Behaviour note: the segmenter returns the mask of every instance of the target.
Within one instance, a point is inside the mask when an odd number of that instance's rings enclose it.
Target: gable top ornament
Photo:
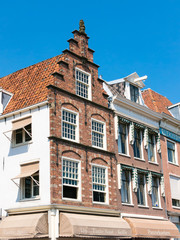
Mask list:
[[[82,20],[80,20],[79,25],[79,31],[80,33],[84,33],[85,35],[85,28],[84,21]]]

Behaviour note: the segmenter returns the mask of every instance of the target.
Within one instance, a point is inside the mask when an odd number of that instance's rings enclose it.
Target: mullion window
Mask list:
[[[78,70],[76,70],[76,94],[80,96],[88,99],[89,95],[88,97],[89,81],[89,75],[86,74]]]
[[[156,177],[152,177],[152,206],[155,207],[159,207],[159,191],[158,187],[159,189],[158,178]]]
[[[122,180],[121,195],[121,199],[122,203],[129,203],[129,204],[131,203],[130,194],[130,172],[125,170],[123,170],[122,173]]]
[[[139,103],[139,89],[136,87],[132,85],[130,85],[130,89],[131,101],[138,103]]]
[[[155,162],[155,141],[154,143],[155,139],[154,141],[154,135],[153,134],[149,134],[148,141],[148,160],[152,162]]]
[[[127,139],[126,128],[126,124],[121,123],[119,124],[119,128],[118,143],[118,152],[120,153],[127,154]]]
[[[64,110],[62,112],[62,135],[65,139],[66,138],[73,140],[76,140],[77,136],[76,136],[77,120],[77,114]]]
[[[98,202],[106,202],[106,173],[106,169],[101,167],[96,166],[92,166],[92,175],[93,191],[93,201]]]
[[[143,174],[138,174],[138,191],[137,189],[138,203],[139,205],[143,205],[147,204],[145,202],[145,182],[144,178],[145,179]]]
[[[134,139],[135,137],[134,144],[134,157],[141,158],[142,158],[141,143],[141,133],[140,129],[135,128],[134,131]]]
[[[168,141],[167,142],[168,157],[168,161],[172,163],[176,163],[175,156],[175,143]]]
[[[101,147],[99,148],[104,148],[104,124],[96,121],[92,120],[92,146]]]

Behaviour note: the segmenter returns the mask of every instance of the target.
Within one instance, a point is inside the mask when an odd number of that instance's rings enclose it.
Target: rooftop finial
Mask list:
[[[81,33],[85,33],[85,28],[84,21],[82,20],[80,20],[79,25],[79,32]]]

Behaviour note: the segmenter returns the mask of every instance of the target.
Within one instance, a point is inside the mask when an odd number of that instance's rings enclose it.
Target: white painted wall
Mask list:
[[[3,119],[0,120],[0,206],[3,210],[2,212],[5,217],[6,213],[4,209],[14,208],[29,207],[50,204],[50,150],[48,137],[49,135],[49,109],[47,105],[45,105],[35,109],[25,112],[6,119],[6,121]],[[11,179],[16,176],[20,173],[20,164],[27,161],[32,161],[35,159],[39,159],[40,169],[39,178],[40,176],[40,199],[36,200],[20,201],[20,193],[19,189]],[[32,143],[25,145],[16,147],[12,147],[11,142],[2,133],[12,129],[12,120],[18,119],[27,116],[32,116]],[[18,178],[15,182],[19,183]],[[12,135],[10,131],[9,136]]]

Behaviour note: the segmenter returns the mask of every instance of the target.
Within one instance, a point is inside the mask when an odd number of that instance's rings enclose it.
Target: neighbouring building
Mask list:
[[[169,219],[177,226],[180,232],[180,110],[179,112],[180,107],[180,103],[172,105],[172,103],[165,97],[157,93],[150,89],[148,89],[143,91],[142,95],[145,103],[149,108],[157,112],[162,113],[162,118],[160,122],[161,146],[161,151],[163,167],[165,188],[167,212]]]
[[[178,231],[174,224],[167,220],[164,196],[163,175],[159,152],[160,146],[158,139],[159,127],[158,123],[161,118],[161,114],[155,113],[144,105],[140,90],[143,84],[136,73],[127,77],[122,85],[118,83],[124,95],[112,93],[114,86],[106,84],[104,80],[98,77],[98,65],[93,62],[93,50],[89,48],[88,43],[89,38],[85,32],[84,23],[81,19],[79,29],[72,32],[74,37],[69,39],[69,49],[64,50],[62,54],[20,70],[7,76],[0,78],[0,144],[1,148],[0,157],[0,207],[1,211],[0,234],[0,239],[69,239],[104,238],[108,239],[119,238],[131,239],[135,237],[144,239],[149,237],[166,239],[177,236]]]
[[[164,176],[161,157],[161,151],[165,151],[161,149],[160,140],[159,123],[162,119],[162,115],[159,113],[152,110],[145,105],[141,92],[141,89],[145,86],[143,82],[148,76],[139,77],[137,73],[134,73],[126,77],[104,83],[104,88],[109,95],[110,107],[115,113],[115,135],[116,143],[115,147],[117,164],[118,190],[118,207],[121,212],[121,216],[129,223],[132,228],[132,236],[136,238],[169,238],[173,236],[173,226],[168,220],[166,206],[164,182]],[[177,233],[177,228],[174,233]]]

